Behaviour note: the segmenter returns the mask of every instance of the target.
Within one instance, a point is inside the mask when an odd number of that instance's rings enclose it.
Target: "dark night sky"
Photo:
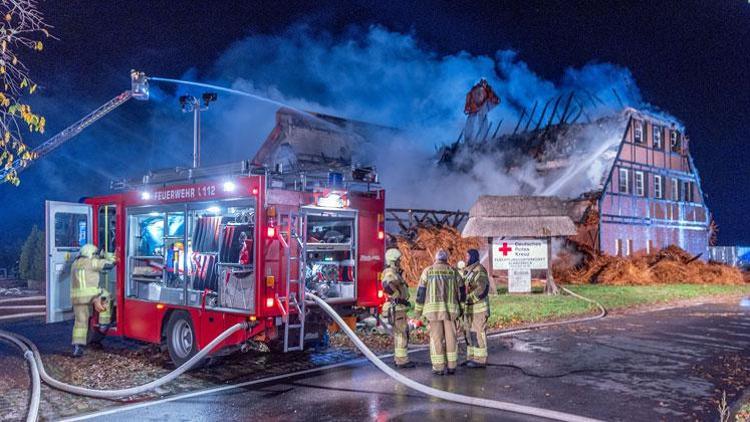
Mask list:
[[[41,2],[41,6],[60,41],[51,41],[28,63],[43,92],[37,108],[48,117],[50,134],[128,87],[127,71],[135,67],[152,75],[181,76],[190,68],[205,72],[227,47],[251,33],[279,34],[291,25],[303,23],[335,35],[345,34],[354,25],[361,27],[376,23],[394,31],[412,33],[429,49],[449,55],[460,50],[492,56],[498,49],[513,49],[536,73],[555,81],[567,66],[579,67],[591,61],[608,61],[631,69],[646,101],[670,112],[685,123],[708,203],[720,227],[720,240],[722,244],[750,243],[750,229],[744,219],[750,193],[747,136],[750,95],[750,5],[746,0],[721,1],[535,2],[432,2],[284,2],[274,1],[234,2],[155,1],[143,2],[104,2],[89,0],[66,2]],[[123,130],[141,120],[150,108],[127,103],[116,118],[99,123],[60,155],[49,159],[68,160],[70,171],[65,174],[46,174],[41,161],[25,173],[21,187],[0,186],[0,197],[6,217],[12,209],[24,212],[0,240],[7,244],[28,231],[29,223],[42,223],[43,204],[34,203],[35,210],[24,204],[37,185],[55,177],[64,183],[74,183],[86,177],[87,155],[91,148],[98,148],[97,131]],[[129,148],[126,136],[108,146],[115,155],[118,148]],[[64,121],[57,120],[54,110],[68,111]],[[125,163],[119,171],[128,174]]]

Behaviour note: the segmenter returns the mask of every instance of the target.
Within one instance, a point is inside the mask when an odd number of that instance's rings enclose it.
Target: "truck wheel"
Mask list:
[[[167,347],[170,358],[175,366],[179,367],[195,355],[198,351],[197,341],[192,321],[190,316],[187,312],[181,311],[176,311],[171,315],[165,332]]]

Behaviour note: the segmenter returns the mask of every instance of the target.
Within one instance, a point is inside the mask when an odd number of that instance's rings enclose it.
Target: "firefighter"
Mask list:
[[[484,368],[487,360],[487,349],[486,328],[489,315],[489,291],[490,285],[487,271],[479,261],[479,251],[471,248],[467,253],[467,264],[463,272],[466,294],[464,321],[464,329],[467,345],[467,359],[466,366],[470,368]]]
[[[389,323],[393,326],[394,346],[394,360],[396,368],[410,368],[415,366],[414,363],[409,361],[408,352],[409,323],[408,323],[407,312],[410,306],[408,285],[401,275],[402,271],[400,265],[401,252],[395,248],[391,248],[387,250],[385,255],[386,267],[383,272],[382,277],[383,289],[388,296],[388,300],[383,307],[383,311],[388,317]]]
[[[434,264],[426,268],[421,275],[417,292],[415,314],[418,319],[423,316],[429,321],[430,352],[433,374],[438,375],[444,375],[447,363],[447,374],[454,374],[457,364],[458,354],[456,336],[456,322],[462,315],[461,303],[464,299],[465,293],[462,279],[457,270],[447,264],[448,256],[447,251],[439,250],[436,255]]]
[[[92,305],[98,313],[100,328],[106,329],[111,321],[111,310],[108,292],[99,287],[100,272],[114,265],[114,257],[107,253],[104,258],[96,258],[97,247],[92,244],[86,244],[80,250],[80,254],[73,262],[71,268],[72,281],[71,290],[71,296],[75,319],[72,336],[73,352],[73,357],[79,357],[83,355],[87,339],[89,321]]]

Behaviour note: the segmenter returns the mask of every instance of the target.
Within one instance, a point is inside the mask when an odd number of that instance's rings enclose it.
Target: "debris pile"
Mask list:
[[[574,254],[567,252],[562,252],[553,263],[553,272],[556,280],[564,283],[579,284],[638,285],[687,283],[692,284],[741,284],[745,282],[742,272],[736,268],[721,264],[704,262],[676,246],[669,246],[654,254],[638,254],[628,257],[602,255],[583,260],[581,264],[574,264],[576,258]]]
[[[440,249],[446,250],[449,254],[449,261],[450,265],[456,265],[458,261],[463,260],[468,250],[474,248],[478,249],[484,244],[480,238],[463,238],[456,228],[448,226],[435,226],[433,227],[418,227],[416,237],[412,240],[398,235],[394,236],[395,240],[395,246],[402,252],[401,265],[404,278],[410,286],[416,286],[423,269],[433,263],[436,252]]]

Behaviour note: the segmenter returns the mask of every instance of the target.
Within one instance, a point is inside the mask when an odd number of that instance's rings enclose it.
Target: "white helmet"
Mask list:
[[[386,251],[385,256],[386,263],[393,263],[399,260],[400,259],[402,255],[400,251],[396,248],[391,248]]]
[[[98,252],[98,248],[94,245],[89,243],[80,248],[80,255],[87,258],[91,258]]]

